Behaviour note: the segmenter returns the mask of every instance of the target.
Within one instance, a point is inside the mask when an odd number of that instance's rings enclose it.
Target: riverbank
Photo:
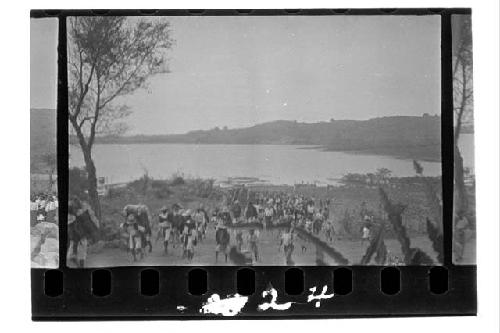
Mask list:
[[[156,228],[157,216],[161,207],[165,206],[170,207],[174,204],[179,204],[185,208],[195,209],[202,206],[208,211],[224,206],[234,195],[234,189],[217,186],[213,180],[207,179],[174,177],[164,180],[156,180],[146,176],[117,188],[111,188],[105,196],[101,197],[103,241],[115,241],[119,239],[119,225],[123,221],[122,210],[125,205],[143,203],[149,207],[153,220],[153,229]],[[331,199],[330,217],[339,233],[343,233],[355,237],[359,237],[359,231],[362,224],[362,217],[360,213],[363,206],[375,216],[384,217],[385,212],[380,202],[379,185],[353,184],[347,184],[336,186],[317,186],[310,184],[292,186],[288,185],[278,185],[261,184],[250,187],[238,186],[251,192],[283,192],[299,194],[317,199]],[[428,202],[423,181],[418,176],[408,178],[393,178],[382,186],[393,201],[402,203],[407,206],[403,214],[403,222],[411,235],[422,235],[426,233],[425,218],[434,216]],[[430,179],[437,184],[441,181],[436,177]]]
[[[370,149],[354,150],[341,151],[347,153],[361,155],[369,155],[386,156],[393,157],[398,159],[411,160],[415,160],[429,162],[442,162],[441,147],[438,145],[433,145],[431,146],[425,146],[403,147],[379,147]],[[339,150],[324,148],[324,151],[335,151],[339,152]]]
[[[333,148],[326,146],[300,146],[296,149],[301,149],[316,150],[324,152],[338,152],[357,155],[385,156],[405,160],[415,160],[427,162],[441,162],[441,150],[439,145],[435,145],[423,147],[421,146],[411,147],[381,147],[366,149],[346,150]]]

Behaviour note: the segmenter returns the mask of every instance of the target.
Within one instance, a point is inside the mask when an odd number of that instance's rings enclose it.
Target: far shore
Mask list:
[[[171,144],[194,145],[272,145],[295,146],[299,149],[308,149],[317,150],[325,152],[341,152],[349,154],[368,155],[387,156],[404,160],[414,160],[429,162],[441,162],[441,157],[440,146],[435,147],[433,146],[429,148],[416,146],[414,147],[384,147],[365,149],[352,150],[346,149],[334,149],[326,146],[318,145],[279,143],[261,143],[251,144],[229,143],[205,143],[183,142],[141,141],[125,142],[121,141],[114,141],[96,142],[96,144],[103,145],[131,145],[154,144]]]

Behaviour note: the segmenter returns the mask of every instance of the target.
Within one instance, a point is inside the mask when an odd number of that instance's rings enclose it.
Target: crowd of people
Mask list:
[[[297,227],[324,242],[332,244],[337,234],[333,224],[332,199],[319,199],[289,192],[253,192],[243,199],[229,195],[218,205],[207,208],[200,204],[196,209],[186,208],[177,203],[170,206],[164,206],[153,216],[145,204],[128,204],[122,210],[123,219],[120,225],[121,239],[134,261],[140,261],[153,250],[153,245],[161,241],[162,251],[165,255],[177,255],[189,262],[195,259],[197,246],[209,237],[215,240],[215,263],[222,259],[226,263],[230,260],[233,264],[243,265],[261,262],[260,239],[263,232],[275,240],[287,266],[293,263],[292,257],[296,242],[301,237]],[[68,227],[70,233],[68,254],[81,266],[85,260],[89,236],[99,225],[89,207],[75,198],[70,201]],[[370,240],[371,218],[367,209],[361,211],[365,218],[359,232],[363,243]],[[301,244],[302,253],[307,250],[304,244],[311,240],[302,239]],[[52,206],[46,202],[44,207]]]
[[[134,260],[141,260],[147,252],[152,252],[153,229],[157,230],[155,243],[161,240],[163,253],[172,254],[172,248],[181,248],[180,255],[188,261],[192,261],[195,256],[197,245],[206,239],[209,228],[213,228],[215,237],[215,263],[222,259],[238,264],[246,264],[260,261],[259,240],[261,232],[272,232],[284,256],[286,263],[290,263],[297,235],[295,229],[300,228],[329,243],[333,242],[336,234],[331,213],[332,199],[317,199],[298,194],[283,192],[252,192],[243,205],[238,199],[226,200],[224,204],[207,209],[202,205],[194,209],[183,208],[178,202],[169,207],[163,206],[153,220],[147,206],[143,205],[126,205],[123,210],[124,221],[120,226],[122,232],[126,235],[127,250],[131,253]],[[370,234],[369,216],[360,231],[363,240],[369,240]]]
[[[58,223],[58,209],[59,205],[58,201],[57,196],[52,193],[39,193],[35,195],[32,195],[30,199],[31,225],[32,226],[40,222],[49,222]]]

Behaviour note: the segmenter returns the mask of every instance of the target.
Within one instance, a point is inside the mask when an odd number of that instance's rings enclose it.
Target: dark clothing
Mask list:
[[[180,215],[173,215],[172,220],[173,227],[177,229],[177,230],[181,230],[183,226],[183,217]]]
[[[252,204],[248,204],[245,214],[245,218],[247,218],[248,219],[254,217],[255,219],[258,215],[257,211],[254,205]]]
[[[234,204],[232,208],[233,215],[235,219],[238,219],[241,215],[242,210],[240,205],[238,204]]]
[[[228,212],[224,212],[222,213],[221,214],[221,218],[223,222],[224,225],[227,225],[232,223],[230,213]]]
[[[218,245],[222,245],[227,246],[225,245],[229,244],[230,238],[230,236],[227,230],[228,229],[220,228],[216,230],[216,242]]]

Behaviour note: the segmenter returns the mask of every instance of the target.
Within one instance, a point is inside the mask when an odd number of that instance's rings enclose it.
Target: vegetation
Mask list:
[[[472,37],[470,16],[460,15],[455,18],[454,37],[454,46],[453,81],[454,87],[453,91],[454,99],[454,182],[454,218],[453,216],[454,241],[453,246],[454,258],[458,263],[462,260],[466,242],[465,235],[466,229],[475,230],[475,218],[474,209],[470,202],[464,179],[465,172],[463,164],[463,159],[458,145],[461,133],[464,132],[464,127],[469,127],[473,126],[473,88]]]
[[[122,133],[126,128],[120,120],[130,114],[128,107],[119,103],[119,97],[129,94],[140,88],[145,86],[147,79],[152,75],[166,72],[166,62],[165,51],[171,47],[169,24],[159,20],[104,16],[102,17],[68,17],[68,78],[69,120],[72,131],[83,153],[87,175],[87,191],[89,202],[99,219],[102,215],[98,196],[96,170],[92,155],[92,151],[96,136]]]
[[[409,225],[403,222],[409,206],[415,205],[417,196],[412,196],[407,203],[398,202],[394,203],[390,198],[388,194],[389,189],[401,186],[401,182],[394,183],[388,176],[391,170],[385,169],[379,169],[377,173],[383,181],[378,187],[381,205],[387,218],[378,218],[372,222],[371,231],[372,236],[368,247],[360,262],[361,265],[369,264],[373,257],[376,264],[383,265],[388,263],[387,250],[384,240],[389,231],[398,241],[401,245],[401,250],[403,254],[403,262],[407,265],[431,265],[434,261],[431,255],[420,248],[411,246],[411,241],[408,231]],[[413,178],[414,184],[418,184],[422,195],[420,200],[425,200],[416,206],[427,207],[418,213],[415,219],[420,220],[425,219],[425,232],[432,244],[432,248],[436,254],[436,261],[442,264],[444,257],[442,223],[442,207],[440,199],[441,194],[435,178],[423,176],[423,168],[418,161],[414,160],[413,164],[418,177]],[[348,224],[352,219],[347,210],[341,224],[344,230],[353,231]],[[401,194],[394,197],[405,198]]]
[[[103,143],[192,143],[215,144],[289,144],[318,146],[331,151],[359,151],[365,153],[379,154],[439,161],[441,137],[440,138],[441,120],[439,116],[424,116],[420,117],[401,116],[377,118],[363,121],[346,120],[312,123],[302,123],[295,121],[277,121],[260,124],[246,128],[229,129],[221,130],[217,128],[209,130],[192,131],[185,134],[173,135],[162,135],[110,136],[99,138],[98,142]]]

